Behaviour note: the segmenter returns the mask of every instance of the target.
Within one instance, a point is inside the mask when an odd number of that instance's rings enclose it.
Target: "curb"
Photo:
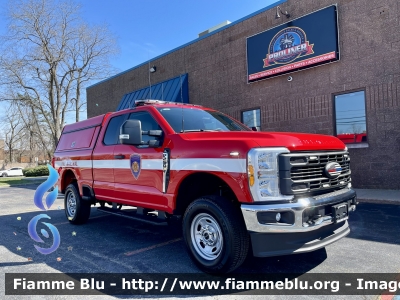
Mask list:
[[[20,186],[26,186],[30,185],[39,184],[43,183],[45,180],[41,181],[36,181],[32,180],[32,182],[21,184],[4,185],[2,185],[1,184],[0,189],[3,188],[17,187]]]

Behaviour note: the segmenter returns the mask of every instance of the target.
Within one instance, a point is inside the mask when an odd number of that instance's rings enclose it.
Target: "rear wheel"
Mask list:
[[[190,256],[196,265],[203,271],[209,273],[226,273],[234,270],[242,264],[247,255],[249,243],[249,237],[241,214],[239,208],[229,201],[221,197],[213,196],[206,196],[198,199],[189,205],[185,213],[183,220],[183,236]]]
[[[85,202],[81,197],[76,183],[71,183],[67,188],[65,194],[64,200],[65,212],[68,219],[70,223],[77,224],[81,224],[86,223],[90,216],[91,205],[90,202]]]

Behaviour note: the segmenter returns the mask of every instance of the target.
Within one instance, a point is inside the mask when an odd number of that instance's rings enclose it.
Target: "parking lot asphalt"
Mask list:
[[[61,243],[59,249],[48,255],[42,255],[34,247],[35,242],[30,238],[27,228],[29,221],[41,212],[33,203],[33,196],[37,185],[0,188],[0,279],[0,299],[5,294],[4,273],[47,273],[51,272],[76,273],[193,273],[201,272],[194,266],[187,254],[181,235],[180,223],[170,226],[156,226],[99,212],[93,206],[89,222],[83,225],[71,225],[65,217],[63,200],[60,195],[47,214],[52,218],[47,221],[57,227],[61,236]],[[360,203],[355,212],[351,214],[349,222],[351,229],[350,235],[324,249],[304,254],[265,258],[256,258],[249,256],[244,263],[234,274],[245,273],[400,273],[400,205]],[[74,299],[70,296],[41,296],[36,299]],[[237,299],[236,295],[226,295],[217,298]],[[22,296],[7,296],[7,299],[20,299]],[[85,296],[85,299],[99,299],[99,296]],[[376,295],[358,298],[375,299]],[[337,295],[335,299],[346,298]],[[38,226],[38,231],[46,226]],[[109,296],[103,298],[115,298]]]

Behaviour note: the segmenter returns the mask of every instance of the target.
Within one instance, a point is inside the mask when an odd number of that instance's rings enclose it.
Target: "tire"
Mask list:
[[[67,188],[65,194],[64,201],[65,213],[70,223],[75,224],[81,224],[86,223],[90,216],[91,208],[91,202],[85,202],[80,196],[78,187],[76,183],[71,183]]]
[[[7,177],[9,175],[6,173],[2,173],[2,177]]]
[[[183,235],[190,257],[199,269],[206,273],[219,274],[228,273],[239,267],[243,262],[247,255],[249,244],[249,236],[241,213],[238,207],[224,198],[216,196],[206,196],[198,199],[191,203],[184,214],[183,221]]]

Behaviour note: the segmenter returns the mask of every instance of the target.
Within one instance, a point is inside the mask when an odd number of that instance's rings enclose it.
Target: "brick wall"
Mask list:
[[[291,74],[294,80],[288,83],[286,75],[250,84],[247,84],[246,54],[246,37],[256,34],[287,21],[283,15],[280,19],[275,19],[276,8],[268,10],[188,46],[177,50],[150,63],[157,66],[157,72],[152,74],[152,82],[156,83],[184,73],[189,73],[189,98],[190,102],[218,109],[240,120],[240,111],[257,107],[261,108],[262,131],[290,131],[329,134],[334,134],[333,105],[333,95],[347,91],[366,90],[367,127],[369,147],[360,149],[350,149],[352,159],[353,185],[360,188],[381,188],[400,189],[400,181],[396,178],[400,163],[397,158],[400,148],[400,37],[400,4],[398,0],[289,0],[280,6],[289,12],[292,18],[296,18],[324,7],[337,3],[339,12],[339,32],[341,55],[341,61]],[[88,89],[88,117],[115,110],[123,95],[134,90],[148,86],[148,64],[131,70]]]

